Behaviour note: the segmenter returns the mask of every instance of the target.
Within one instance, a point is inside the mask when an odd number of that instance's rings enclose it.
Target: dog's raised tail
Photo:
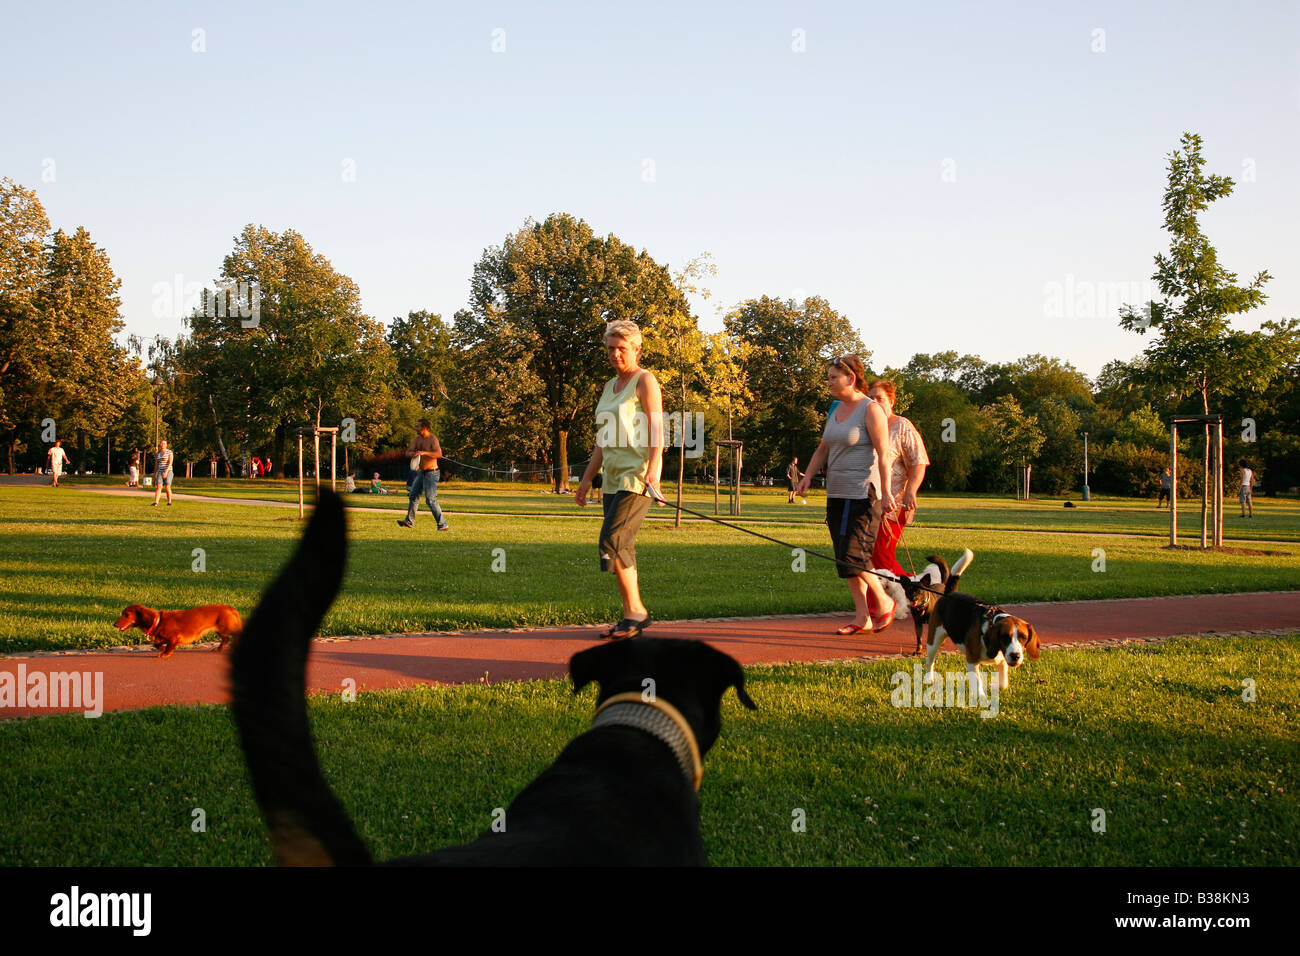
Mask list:
[[[956,590],[960,577],[969,567],[974,559],[973,553],[968,547],[957,560],[952,567],[945,586],[945,593],[951,593]]]
[[[249,768],[254,794],[270,829],[275,857],[281,865],[355,865],[371,863],[370,855],[320,770],[310,730],[305,699],[305,670],[310,644],[339,589],[346,562],[346,525],[342,500],[324,488],[295,553],[266,591],[243,629],[232,656],[233,713]]]

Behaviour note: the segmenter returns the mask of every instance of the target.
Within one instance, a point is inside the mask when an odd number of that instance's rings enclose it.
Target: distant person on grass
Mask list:
[[[617,321],[607,324],[605,335],[606,356],[617,375],[606,383],[596,409],[597,436],[593,456],[575,493],[575,504],[584,507],[597,472],[603,475],[603,521],[598,544],[602,572],[614,572],[623,606],[623,618],[600,636],[616,640],[636,638],[652,621],[640,597],[634,538],[652,503],[646,492],[662,501],[659,489],[663,459],[662,395],[658,381],[651,372],[639,366],[643,335],[635,322]]]
[[[153,506],[157,506],[165,484],[168,507],[173,504],[172,493],[174,454],[168,447],[168,443],[163,439],[160,443],[155,460],[155,471],[154,475],[155,495]]]
[[[138,449],[133,451],[129,461],[129,469],[128,474],[127,487],[138,487],[139,483],[139,473],[140,455]]]
[[[1158,510],[1166,500],[1172,502],[1172,487],[1173,481],[1170,467],[1166,467],[1160,479],[1160,488],[1157,506]]]
[[[388,494],[389,492],[384,488],[380,479],[380,473],[374,472],[369,488],[369,493],[374,494]]]
[[[406,454],[411,456],[412,472],[408,484],[408,513],[406,519],[398,521],[399,526],[409,528],[414,527],[414,521],[418,507],[419,497],[423,494],[440,532],[450,529],[438,504],[437,491],[439,476],[438,463],[443,453],[437,438],[432,434],[430,420],[423,418],[418,423],[419,432]]]
[[[54,446],[47,452],[47,462],[50,466],[53,477],[52,482],[52,487],[58,487],[59,481],[63,471],[64,465],[69,459],[66,451],[61,448],[61,439],[56,439]]]
[[[788,466],[786,474],[788,487],[788,504],[794,504],[795,491],[802,476],[798,466],[798,458],[794,457]],[[806,505],[806,498],[804,502]]]
[[[1253,470],[1249,468],[1246,459],[1242,458],[1238,462],[1241,472],[1239,498],[1242,510],[1242,517],[1248,517],[1253,518],[1253,486],[1255,478]]]

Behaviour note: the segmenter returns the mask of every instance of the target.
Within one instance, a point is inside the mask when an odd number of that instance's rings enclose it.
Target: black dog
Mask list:
[[[757,708],[744,689],[744,674],[736,660],[701,642],[643,639],[595,647],[572,656],[570,667],[575,693],[593,681],[600,683],[598,714],[592,729],[576,738],[507,808],[502,832],[487,831],[472,843],[392,862],[411,865],[702,865],[707,863],[699,831],[697,790],[701,759],[719,736],[721,696],[733,685],[745,707]],[[305,702],[305,666],[311,640],[339,588],[345,564],[346,530],[341,498],[324,490],[295,555],[264,595],[232,657],[233,710],[257,800],[267,821],[277,861],[289,865],[368,864],[371,856],[320,771],[310,733]]]
[[[956,582],[973,561],[974,555],[969,549],[965,549],[950,573],[948,565],[942,557],[934,555],[927,556],[928,565],[916,576],[899,576],[898,581],[907,597],[916,634],[916,644],[913,654],[920,654],[926,629],[947,584],[952,580],[952,588],[956,588]]]

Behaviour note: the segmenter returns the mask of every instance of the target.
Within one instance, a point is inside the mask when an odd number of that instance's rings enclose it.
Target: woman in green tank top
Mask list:
[[[606,383],[596,409],[597,435],[592,458],[575,493],[575,503],[584,507],[595,475],[602,473],[604,519],[598,546],[602,570],[615,573],[623,608],[623,619],[601,634],[608,639],[635,639],[651,622],[649,613],[640,599],[634,538],[651,504],[651,496],[662,499],[659,489],[663,450],[661,389],[654,374],[638,366],[643,336],[634,322],[620,321],[607,325],[605,339],[608,358],[617,375]]]

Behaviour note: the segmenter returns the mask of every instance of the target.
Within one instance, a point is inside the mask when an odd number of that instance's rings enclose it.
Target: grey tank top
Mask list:
[[[835,417],[842,407],[837,407],[829,416],[823,432],[823,439],[828,446],[826,493],[828,497],[855,499],[868,498],[868,486],[875,488],[875,497],[880,498],[879,460],[866,428],[867,409],[873,402],[869,399],[863,399],[846,422],[838,422]]]

